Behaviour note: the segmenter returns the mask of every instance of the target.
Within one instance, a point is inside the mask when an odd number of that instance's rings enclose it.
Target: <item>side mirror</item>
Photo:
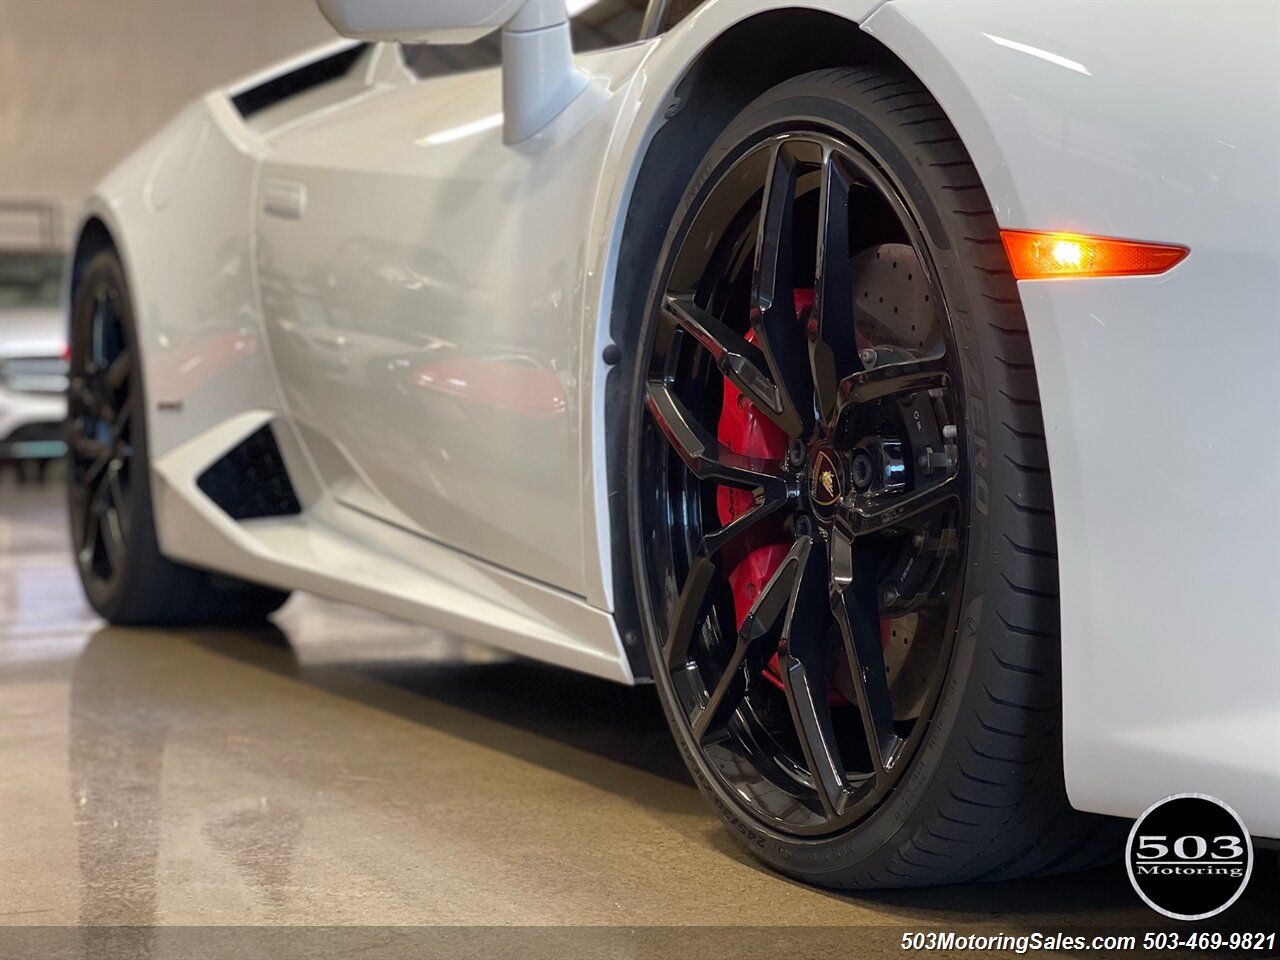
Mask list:
[[[316,0],[321,12],[341,35],[367,40],[453,44],[469,43],[502,28],[504,143],[517,144],[538,132],[586,88],[588,78],[574,67],[565,0]]]

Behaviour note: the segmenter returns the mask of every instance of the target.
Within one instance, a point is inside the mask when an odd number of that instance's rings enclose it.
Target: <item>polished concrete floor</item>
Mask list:
[[[977,924],[1013,934],[1071,926],[1166,925],[1137,900],[1120,868],[1019,883],[843,896],[791,883],[761,868],[734,845],[693,788],[670,741],[654,695],[497,654],[435,631],[306,596],[293,597],[270,628],[256,632],[136,630],[106,626],[83,604],[69,554],[57,477],[41,487],[0,482],[0,926],[107,925],[249,925],[612,928],[620,941],[597,929],[589,942],[621,956],[658,955],[692,941],[667,926],[708,925],[724,928],[699,948],[700,955],[748,955],[729,928],[748,927],[812,947],[819,928],[866,927],[840,935],[862,955],[895,953],[903,931]],[[1277,888],[1274,858],[1264,857],[1249,893],[1230,915],[1237,929],[1276,919]],[[558,937],[543,949],[551,957],[588,949]],[[482,943],[466,955],[506,954]]]

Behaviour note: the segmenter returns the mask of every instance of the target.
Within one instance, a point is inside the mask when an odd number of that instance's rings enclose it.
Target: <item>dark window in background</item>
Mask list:
[[[587,52],[634,43],[641,39],[641,29],[649,0],[600,0],[573,17],[570,23],[574,52]]]
[[[365,53],[368,43],[360,43],[335,54],[310,63],[242,92],[233,98],[233,104],[244,118],[266,109],[316,87],[346,75],[353,65]]]
[[[64,263],[64,256],[60,253],[13,251],[0,251],[0,308],[47,307],[57,306],[60,298]]]
[[[641,40],[641,29],[648,0],[599,0],[571,18],[570,25],[574,51],[581,53],[629,44]],[[501,62],[499,30],[477,41],[463,45],[403,44],[402,48],[404,60],[409,69],[420,79],[498,66]]]
[[[500,30],[469,44],[451,45],[417,44],[401,44],[402,56],[407,67],[420,79],[424,79],[492,67],[500,66]]]
[[[665,33],[695,10],[705,0],[666,0],[665,7],[659,27],[659,33]]]

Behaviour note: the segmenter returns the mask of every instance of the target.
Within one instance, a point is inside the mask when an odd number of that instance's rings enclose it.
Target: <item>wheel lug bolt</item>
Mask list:
[[[920,455],[917,462],[922,473],[929,475],[938,470],[949,470],[953,465],[951,458],[944,452],[937,452],[927,447],[925,452]]]
[[[859,452],[853,458],[851,474],[854,486],[859,490],[865,490],[870,487],[874,473],[874,465],[870,457],[864,452]]]
[[[790,442],[789,448],[788,457],[792,465],[797,467],[803,464],[807,458],[807,451],[806,446],[802,440],[795,439]]]

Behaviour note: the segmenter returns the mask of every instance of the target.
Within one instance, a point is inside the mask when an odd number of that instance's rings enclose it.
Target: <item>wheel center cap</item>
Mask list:
[[[829,517],[842,498],[843,490],[843,479],[839,460],[832,449],[824,444],[816,448],[811,456],[809,470],[809,487],[810,499],[816,510],[825,517]]]

